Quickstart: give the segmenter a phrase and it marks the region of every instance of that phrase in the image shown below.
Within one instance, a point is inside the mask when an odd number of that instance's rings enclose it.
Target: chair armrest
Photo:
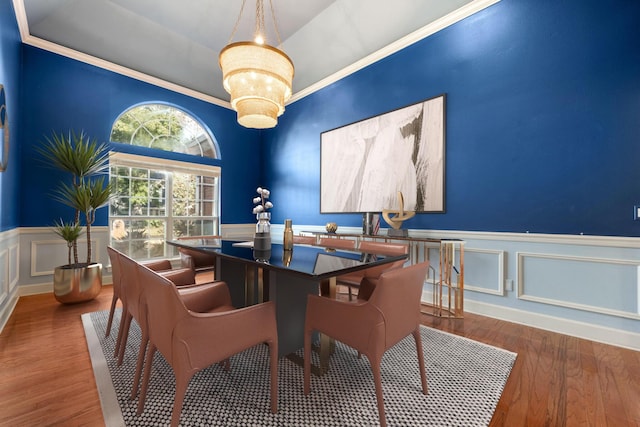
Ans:
[[[341,301],[315,295],[308,295],[305,324],[305,334],[313,330],[324,333],[359,350],[366,349],[373,333],[384,333],[384,318],[379,309],[366,301],[361,300],[353,302]]]
[[[141,264],[150,269],[154,271],[171,270],[172,266],[170,261],[165,259],[166,260],[162,260],[148,261],[140,263]]]
[[[178,269],[165,271],[158,271],[157,273],[173,282],[177,287],[195,284],[195,274],[193,270],[186,268],[182,268]]]
[[[230,293],[226,282],[220,281],[178,289],[181,298],[187,309],[194,312],[205,313],[213,309],[221,307],[226,307],[233,308]]]
[[[260,343],[267,342],[271,344],[273,350],[277,355],[277,332],[274,301],[267,302],[231,311],[214,313],[198,313],[190,312],[190,317],[181,319],[176,325],[173,333],[175,354],[188,359],[191,367],[205,367],[231,356]],[[223,342],[224,345],[217,346],[216,342]]]

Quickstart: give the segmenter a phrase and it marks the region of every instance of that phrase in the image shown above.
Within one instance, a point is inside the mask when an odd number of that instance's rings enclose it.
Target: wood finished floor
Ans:
[[[517,359],[490,426],[640,426],[640,352],[615,347],[467,313],[464,319],[438,319],[425,315],[422,322],[426,325],[519,353]],[[59,305],[51,294],[22,297],[0,336],[0,426],[99,426],[104,424],[97,391],[80,317],[82,313],[109,309],[112,293],[111,286],[106,286],[94,301],[78,305]]]

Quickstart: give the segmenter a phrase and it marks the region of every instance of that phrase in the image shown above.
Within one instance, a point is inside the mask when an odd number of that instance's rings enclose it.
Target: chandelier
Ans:
[[[219,62],[223,75],[223,85],[225,89],[231,96],[231,106],[237,113],[238,124],[248,128],[262,129],[276,127],[277,119],[285,110],[284,104],[291,97],[294,67],[290,58],[280,50],[267,44],[264,20],[263,0],[256,0],[256,23],[253,41],[231,42],[236,31],[245,6],[245,0],[243,0],[239,16],[232,33],[228,45],[223,48],[219,55]],[[269,1],[275,32],[280,46],[280,37],[277,29],[273,7],[272,0]]]

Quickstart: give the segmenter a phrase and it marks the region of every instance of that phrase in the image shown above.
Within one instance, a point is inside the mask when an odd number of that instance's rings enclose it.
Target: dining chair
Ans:
[[[121,298],[123,307],[114,356],[117,360],[118,367],[123,363],[131,322],[134,318],[141,330],[141,340],[138,355],[135,374],[130,399],[134,399],[137,394],[148,338],[144,308],[141,304],[142,293],[144,289],[143,285],[137,279],[136,267],[143,264],[148,269],[148,263],[141,264],[111,247],[107,247],[112,264],[118,267],[120,278]],[[183,302],[190,310],[200,313],[207,313],[233,310],[230,293],[225,282],[218,281],[195,286],[191,285],[176,288]],[[156,273],[168,279],[174,286],[176,285],[171,281],[180,276],[194,276],[190,269],[178,269],[171,271],[161,271]]]
[[[119,259],[115,254],[115,249],[110,250],[108,246],[108,253],[110,261],[112,273],[112,279],[113,293],[105,336],[107,338],[110,334],[113,318],[117,303],[117,301],[121,299],[121,276]],[[159,271],[168,271],[172,269],[171,261],[167,260],[158,260],[156,261],[149,261],[145,264],[151,269]],[[189,282],[190,279],[183,274],[179,275],[176,274],[174,278],[182,284],[194,283],[196,282]]]
[[[374,381],[380,424],[386,427],[381,375],[381,361],[385,352],[410,334],[414,337],[416,348],[423,395],[428,393],[423,351],[420,333],[420,311],[422,288],[428,271],[429,261],[407,267],[386,271],[380,276],[371,296],[368,300],[342,301],[310,294],[307,298],[307,303],[304,334],[304,393],[309,394],[311,390],[311,340],[314,331],[324,334],[353,348],[366,356],[370,364]],[[316,380],[321,381],[322,376]]]
[[[202,252],[181,247],[177,247],[180,255],[181,267],[192,269],[196,274],[207,271],[215,271],[216,256]]]
[[[360,289],[360,285],[364,277],[370,278],[369,284],[374,284],[378,277],[385,271],[403,267],[406,262],[406,258],[395,262],[381,265],[338,276],[335,283],[348,287],[349,300],[353,300],[353,288],[359,289],[357,298],[362,299],[367,299],[372,289],[370,286]],[[362,241],[357,249],[373,256],[380,255],[391,256],[404,255],[408,254],[409,247],[405,244],[382,242],[366,241]]]
[[[356,244],[356,240],[348,239],[327,237],[323,237],[319,239],[318,246],[321,246],[334,249],[354,249]]]
[[[174,371],[176,385],[170,426],[178,426],[186,391],[193,376],[201,370],[217,362],[228,360],[231,356],[261,343],[267,343],[269,347],[270,393],[271,413],[277,413],[278,379],[278,339],[275,312],[275,303],[271,301],[231,311],[208,313],[195,313],[187,308],[176,289],[168,279],[139,264],[137,268],[138,280],[146,286],[143,295],[143,304],[145,308],[148,331],[149,347],[145,360],[143,381],[138,403],[138,415],[143,411],[155,352],[159,351]]]
[[[294,235],[293,238],[293,243],[296,244],[300,244],[315,245],[316,243],[316,236],[302,235]]]

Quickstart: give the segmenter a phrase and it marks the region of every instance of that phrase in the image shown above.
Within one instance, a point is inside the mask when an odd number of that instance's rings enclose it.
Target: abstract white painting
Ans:
[[[321,213],[347,213],[380,212],[384,209],[398,209],[398,192],[402,192],[404,200],[404,210],[420,212],[444,212],[445,140],[445,94],[425,101],[322,133],[321,138]]]

